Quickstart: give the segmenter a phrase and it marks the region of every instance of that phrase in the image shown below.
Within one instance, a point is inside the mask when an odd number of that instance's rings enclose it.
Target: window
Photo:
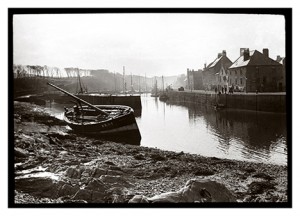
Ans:
[[[235,75],[237,75],[237,71],[235,71]]]
[[[243,78],[240,78],[240,84],[243,85]]]
[[[237,86],[238,82],[238,79],[236,77],[235,79],[235,83]]]

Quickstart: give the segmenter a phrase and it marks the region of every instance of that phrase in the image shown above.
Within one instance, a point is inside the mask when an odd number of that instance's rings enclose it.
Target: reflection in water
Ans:
[[[213,108],[190,103],[168,103],[162,102],[157,98],[144,95],[141,96],[142,106],[142,110],[135,110],[136,119],[142,137],[141,146],[155,147],[161,149],[180,152],[180,151],[212,157],[216,157],[233,159],[287,165],[286,120],[286,114],[265,113],[250,111],[228,110],[214,110]],[[63,105],[55,104],[51,108],[52,113],[60,118],[63,117]]]
[[[175,151],[182,151],[200,155],[251,161],[280,164],[287,164],[286,132],[286,114],[265,113],[249,111],[233,110],[214,110],[213,108],[190,103],[165,103],[150,97],[142,97],[142,117],[136,119],[142,135],[141,145]]]
[[[230,110],[226,109],[222,110],[215,110],[203,107],[198,107],[193,104],[186,105],[189,111],[189,118],[195,121],[199,118],[203,117],[210,128],[209,132],[218,138],[219,143],[218,148],[226,153],[228,153],[233,144],[239,150],[243,158],[260,160],[262,158],[276,163],[276,157],[286,157],[286,118],[285,114],[263,113],[259,112],[235,110]]]

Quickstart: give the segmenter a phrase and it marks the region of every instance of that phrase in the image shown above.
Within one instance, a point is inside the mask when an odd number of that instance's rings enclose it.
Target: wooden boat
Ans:
[[[164,79],[162,75],[162,92],[159,96],[159,98],[161,101],[165,101],[168,100],[168,95],[165,93],[164,88]]]
[[[152,90],[151,97],[159,97],[157,86],[157,81],[155,77],[155,81],[154,88]]]
[[[70,109],[66,108],[64,118],[66,122],[74,131],[74,132],[83,134],[114,138],[113,140],[124,141],[130,144],[140,144],[141,137],[139,129],[134,116],[134,111],[131,107],[127,106],[119,105],[93,105],[66,91],[50,83],[47,84],[61,91],[74,99],[79,103]]]
[[[163,101],[167,101],[169,97],[168,96],[166,93],[162,93],[159,97],[159,100]]]

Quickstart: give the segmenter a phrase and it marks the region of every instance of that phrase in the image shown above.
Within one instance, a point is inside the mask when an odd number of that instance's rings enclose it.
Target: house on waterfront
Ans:
[[[280,91],[286,91],[286,68],[285,61],[285,57],[280,57],[280,55],[278,55],[276,59],[276,61],[280,63],[280,65],[281,63],[283,67],[282,70],[282,74],[283,80],[282,85],[282,89],[280,89],[281,88],[279,84],[279,90]]]
[[[217,57],[214,61],[209,64],[204,66],[203,75],[203,84],[205,89],[208,90],[213,90],[218,89],[216,90],[221,91],[222,87],[228,89],[228,68],[232,65],[232,61],[227,57],[226,52],[224,49],[221,54],[220,52]]]
[[[195,70],[190,70],[188,67],[187,72],[187,77],[186,88],[190,90],[202,90],[204,89],[203,84],[203,71],[201,69]]]
[[[251,51],[247,48],[240,48],[240,56],[229,68],[228,85],[234,88],[234,91],[255,92],[275,92],[282,91],[284,84],[283,69],[283,65],[269,57],[269,50],[264,48],[262,53],[256,50]]]

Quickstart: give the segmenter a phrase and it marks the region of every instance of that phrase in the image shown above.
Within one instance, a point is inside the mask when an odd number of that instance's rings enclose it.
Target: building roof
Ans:
[[[223,56],[219,56],[221,57],[217,58],[211,63],[206,67],[209,68],[214,68],[212,67],[216,66],[217,63],[221,60]]]
[[[250,51],[249,53],[249,57],[250,57],[248,60],[244,61],[244,59],[243,55],[238,58],[229,68],[230,70],[230,68],[234,68],[246,66],[249,64],[251,58],[254,53],[254,51]]]
[[[263,54],[256,50],[254,50],[249,52],[249,58],[248,60],[244,60],[244,56],[242,54],[229,68],[229,69],[242,67],[250,65],[273,65],[275,66],[281,64],[268,57],[265,57]]]
[[[284,56],[279,62],[280,64],[284,64],[285,58]]]

